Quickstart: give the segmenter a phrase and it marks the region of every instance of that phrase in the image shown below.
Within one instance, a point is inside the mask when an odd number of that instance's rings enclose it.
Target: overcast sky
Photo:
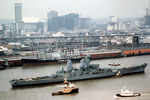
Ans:
[[[22,13],[23,17],[37,17],[46,19],[47,17],[47,12],[51,10],[53,10],[57,11],[59,15],[63,15],[69,13],[79,13],[82,17],[99,18],[108,18],[108,16],[124,17],[143,17],[141,16],[145,15],[145,10],[148,6],[149,0],[0,0],[0,19],[14,19],[14,3],[18,3],[16,2],[22,3]]]

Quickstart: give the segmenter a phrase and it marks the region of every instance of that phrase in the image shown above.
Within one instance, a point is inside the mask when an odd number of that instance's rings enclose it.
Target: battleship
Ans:
[[[80,61],[80,65],[79,68],[73,67],[72,64],[71,60],[67,62],[67,70],[63,70],[65,69],[61,66],[59,71],[58,71],[54,74],[43,76],[38,76],[31,78],[20,79],[16,79],[10,80],[10,84],[14,87],[19,86],[34,85],[47,84],[54,83],[58,83],[63,82],[65,77],[67,77],[68,81],[72,81],[85,80],[97,78],[112,77],[116,75],[119,71],[122,75],[128,74],[139,73],[145,72],[144,71],[147,65],[147,63],[142,64],[140,65],[132,66],[116,67],[115,68],[109,67],[111,68],[107,67],[102,68],[99,64],[91,64],[90,61],[90,57],[89,55]]]

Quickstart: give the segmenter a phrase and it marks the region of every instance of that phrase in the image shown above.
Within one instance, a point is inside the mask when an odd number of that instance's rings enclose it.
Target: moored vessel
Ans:
[[[91,56],[91,59],[104,59],[111,58],[115,58],[124,57],[122,55],[122,51],[118,50],[112,50],[114,49],[110,50],[104,50],[106,49],[102,50],[94,51],[89,52],[91,51],[85,51],[85,53],[81,54],[81,57],[85,57],[87,54]]]
[[[55,64],[60,63],[58,60],[58,56],[57,58],[58,55],[54,53],[48,53],[42,52],[36,51],[38,52],[33,52],[32,51],[31,56],[24,57],[21,59],[23,67],[24,66],[33,66],[42,65]]]
[[[30,58],[23,58],[21,59],[23,66],[29,66],[42,65],[55,64],[59,63],[57,59],[53,59],[49,60],[44,59]]]

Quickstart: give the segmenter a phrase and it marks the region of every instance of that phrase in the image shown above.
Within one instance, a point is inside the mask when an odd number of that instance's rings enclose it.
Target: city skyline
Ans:
[[[15,17],[14,7],[14,3],[22,3],[22,17],[37,17],[45,19],[47,19],[47,12],[52,11],[52,10],[57,11],[59,15],[64,15],[68,13],[78,13],[81,17],[100,18],[108,18],[108,16],[125,17],[142,17],[146,14],[145,9],[149,7],[148,6],[149,0],[108,0],[81,0],[72,1],[74,0],[60,0],[62,1],[56,0],[55,1],[49,0],[8,0],[1,0],[0,3],[0,10],[1,14],[0,19],[14,19]]]

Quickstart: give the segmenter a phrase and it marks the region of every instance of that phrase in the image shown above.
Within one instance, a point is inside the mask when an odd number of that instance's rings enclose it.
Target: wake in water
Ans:
[[[148,93],[141,93],[142,96],[146,95],[144,96],[149,95],[150,95],[150,92],[146,92]]]
[[[148,93],[141,93],[141,96],[150,96],[150,92],[146,92]],[[114,98],[119,99],[123,98],[121,97],[119,97],[115,95]]]

